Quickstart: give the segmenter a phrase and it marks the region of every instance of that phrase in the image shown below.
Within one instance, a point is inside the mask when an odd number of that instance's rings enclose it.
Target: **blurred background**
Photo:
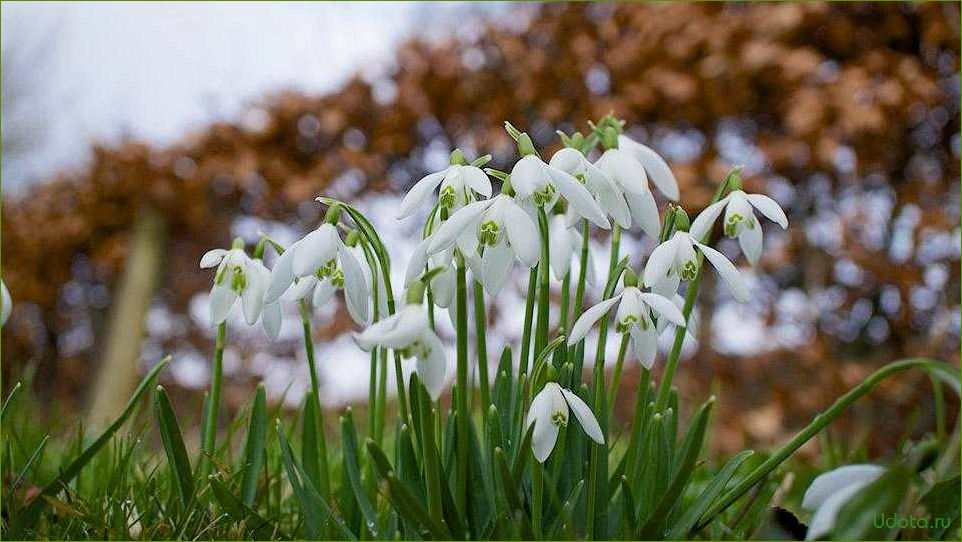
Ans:
[[[681,184],[682,203],[692,216],[701,209],[731,165],[745,164],[746,190],[770,194],[787,210],[791,227],[785,232],[766,223],[766,251],[757,268],[744,270],[756,294],[751,304],[739,305],[706,274],[697,340],[687,345],[678,383],[684,398],[720,394],[715,451],[775,444],[880,365],[907,356],[932,356],[958,365],[960,352],[960,146],[959,7],[953,3],[643,4],[376,3],[2,4],[2,274],[16,305],[2,335],[3,391],[28,374],[51,419],[106,415],[126,398],[140,374],[166,352],[174,359],[160,379],[177,397],[181,415],[198,417],[201,394],[208,384],[213,333],[207,324],[207,294],[213,274],[197,269],[201,254],[238,236],[255,243],[261,230],[289,243],[316,226],[323,215],[312,199],[321,193],[354,201],[377,224],[392,251],[395,275],[403,272],[419,222],[393,220],[399,197],[424,174],[443,167],[453,146],[472,157],[491,152],[495,167],[507,168],[516,154],[501,126],[505,119],[528,131],[540,147],[557,148],[556,130],[573,131],[611,111],[628,121],[629,134],[665,155]],[[227,408],[241,408],[261,381],[274,401],[297,406],[308,382],[295,308],[289,306],[280,340],[271,342],[257,329],[232,319],[225,362]],[[911,374],[886,384],[832,428],[882,454],[903,436],[932,430],[935,416],[929,379]],[[331,305],[314,315],[324,401],[331,409],[365,402],[369,360],[349,339],[353,326],[343,306]],[[518,338],[524,281],[520,272],[492,306],[490,357]],[[617,417],[628,419],[637,366],[628,363]],[[654,243],[633,232],[624,245],[640,268]],[[739,254],[732,240],[719,245],[730,257]]]

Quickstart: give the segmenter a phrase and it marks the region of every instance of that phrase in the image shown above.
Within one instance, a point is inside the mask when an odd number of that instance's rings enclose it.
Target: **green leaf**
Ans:
[[[219,479],[216,475],[210,475],[209,480],[212,494],[220,506],[236,523],[243,524],[254,540],[274,540],[280,538],[287,539],[287,536],[279,532],[279,527],[262,517],[236,497]]]
[[[182,436],[181,430],[166,393],[162,386],[157,386],[155,393],[154,410],[164,448],[172,475],[172,480],[182,504],[186,507],[192,498],[194,489],[194,480],[187,451]]]
[[[160,360],[148,373],[136,388],[120,416],[89,446],[38,493],[10,529],[5,538],[10,539],[22,539],[24,531],[33,527],[49,501],[46,497],[51,497],[72,481],[121,428],[134,412],[142,397],[159,373],[171,361],[168,355]]]
[[[374,537],[378,537],[377,515],[371,502],[364,490],[361,480],[359,468],[358,448],[356,431],[353,420],[351,409],[349,407],[341,418],[342,449],[346,474],[355,499],[364,517],[366,527]]]
[[[525,540],[530,540],[534,537],[530,519],[522,506],[519,498],[518,487],[514,478],[508,465],[507,458],[502,449],[496,447],[494,455],[498,473],[501,479],[501,486],[503,494],[510,509],[513,519],[520,522],[522,535]]]
[[[245,443],[243,470],[243,475],[241,485],[241,497],[243,504],[249,507],[253,506],[255,502],[259,476],[264,464],[266,443],[267,423],[266,392],[262,383],[257,388],[251,412],[250,421]]]
[[[950,532],[952,526],[958,524],[960,516],[960,478],[959,474],[953,477],[938,482],[932,486],[922,499],[921,502],[929,513],[928,525],[928,532],[931,539],[943,541]]]
[[[911,481],[911,471],[903,465],[895,465],[887,470],[883,475],[860,491],[841,507],[836,518],[833,538],[844,540],[890,540],[898,526],[891,528],[885,527],[883,521],[881,529],[874,524],[878,517],[895,515]]]
[[[679,540],[686,539],[689,532],[708,508],[721,494],[725,487],[743,463],[755,453],[750,450],[745,450],[730,459],[708,483],[704,489],[692,505],[685,508],[680,518],[670,527],[666,538],[670,540]]]
[[[308,391],[305,395],[304,412],[302,422],[301,457],[301,462],[308,479],[317,488],[321,487],[321,477],[319,455],[318,418],[312,392]]]

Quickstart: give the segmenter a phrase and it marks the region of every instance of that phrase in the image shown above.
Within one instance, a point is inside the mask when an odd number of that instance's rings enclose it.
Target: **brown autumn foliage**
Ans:
[[[922,354],[959,363],[959,12],[956,4],[774,4],[656,4],[553,4],[516,6],[516,17],[482,24],[476,38],[432,43],[413,39],[397,51],[397,67],[385,80],[353,80],[341,90],[321,97],[289,93],[269,98],[238,122],[215,124],[167,149],[134,142],[96,150],[89,167],[63,175],[3,204],[3,276],[17,300],[14,318],[3,334],[4,372],[9,376],[31,361],[38,364],[43,389],[78,403],[97,360],[97,342],[64,354],[65,335],[83,319],[96,338],[109,290],[124,262],[125,242],[133,220],[148,207],[163,213],[168,231],[167,266],[160,296],[173,312],[185,312],[191,296],[209,287],[207,273],[189,273],[205,249],[229,243],[231,221],[237,214],[251,214],[305,227],[319,218],[310,200],[346,175],[362,180],[360,191],[401,190],[425,173],[424,156],[429,146],[465,148],[469,154],[492,152],[497,167],[511,160],[513,148],[500,126],[505,119],[529,131],[539,146],[556,146],[555,130],[586,129],[568,124],[614,112],[642,131],[634,134],[662,151],[681,135],[694,147],[669,157],[689,210],[701,208],[731,163],[760,155],[746,189],[765,192],[777,183],[793,225],[783,242],[770,247],[759,271],[770,288],[808,293],[811,335],[803,347],[778,349],[748,358],[720,353],[705,341],[680,383],[683,393],[703,397],[714,379],[731,392],[723,394],[718,449],[731,450],[745,439],[769,442],[784,435],[884,361]],[[926,380],[912,376],[886,386],[884,396],[861,405],[845,426],[899,432],[911,409],[929,404]],[[931,409],[922,406],[921,428],[932,427]],[[774,308],[765,318],[773,327],[782,319]],[[828,240],[817,234],[826,222],[831,226]],[[884,201],[882,207],[858,205],[874,199]],[[857,273],[839,274],[839,261]],[[906,243],[909,257],[894,255]]]

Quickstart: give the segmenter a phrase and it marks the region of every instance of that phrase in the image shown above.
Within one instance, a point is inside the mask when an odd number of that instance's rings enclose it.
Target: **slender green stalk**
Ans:
[[[526,292],[526,301],[520,353],[519,370],[518,375],[527,374],[528,366],[528,360],[530,352],[531,334],[534,309],[535,295],[538,273],[538,265],[530,269],[528,284]]]
[[[617,358],[612,377],[612,383],[608,390],[607,402],[608,408],[608,419],[611,420],[613,414],[615,401],[618,393],[623,366],[630,337],[629,333],[623,333]]]
[[[457,427],[456,436],[456,451],[457,459],[455,493],[456,503],[463,516],[467,511],[467,495],[469,432],[470,415],[467,398],[468,378],[468,334],[466,269],[463,257],[459,255],[456,258],[456,302],[456,349],[457,353],[456,394]]]
[[[204,425],[204,433],[202,437],[202,454],[200,460],[200,480],[206,480],[212,469],[216,443],[217,421],[221,395],[224,351],[226,334],[226,322],[222,322],[217,328],[215,343],[215,348],[212,368],[211,387]]]
[[[311,399],[316,416],[318,444],[318,457],[320,477],[318,490],[325,499],[330,498],[330,488],[326,441],[323,419],[323,413],[320,402],[319,387],[315,357],[315,351],[310,320],[310,312],[306,302],[302,300],[299,304],[306,353],[310,374],[311,392]]]
[[[487,412],[490,404],[489,379],[486,338],[486,311],[483,286],[475,279],[473,287],[473,294],[476,343],[477,368],[478,372],[482,418],[486,428],[487,422]]]
[[[568,331],[569,323],[570,295],[571,275],[569,271],[562,280],[559,319],[559,323],[558,328],[561,333],[567,335]]]
[[[544,468],[543,464],[534,459],[532,455],[532,519],[532,524],[535,540],[542,540],[542,522],[544,486],[543,480],[544,474]]]
[[[418,409],[422,434],[421,444],[426,486],[427,490],[428,511],[431,516],[440,522],[443,518],[440,476],[438,470],[438,452],[435,442],[435,427],[432,401],[424,391],[418,394],[419,405]]]
[[[550,307],[549,292],[550,263],[549,254],[549,235],[547,215],[543,208],[539,208],[538,214],[541,243],[541,254],[538,266],[538,311],[534,341],[534,359],[538,357],[548,341],[548,331]]]
[[[636,395],[636,403],[631,428],[629,442],[626,453],[635,454],[634,457],[629,457],[629,461],[626,465],[626,475],[629,480],[633,480],[635,471],[637,467],[638,449],[638,445],[641,435],[641,428],[645,422],[650,382],[650,370],[646,368],[642,367]]]
[[[892,363],[879,369],[838,399],[826,410],[819,414],[804,428],[760,465],[745,477],[734,487],[722,496],[702,517],[694,531],[696,532],[712,521],[717,515],[724,511],[807,442],[816,435],[853,403],[871,390],[881,381],[889,377],[913,368],[923,368],[927,369],[946,365],[941,362],[925,358],[911,358]]]
[[[617,224],[612,225],[612,231],[610,239],[611,252],[609,262],[609,275],[617,265],[619,260],[620,247],[621,231],[621,227]]]

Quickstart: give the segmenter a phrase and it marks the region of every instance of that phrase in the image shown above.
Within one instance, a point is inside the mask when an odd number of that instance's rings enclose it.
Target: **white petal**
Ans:
[[[563,215],[553,215],[549,227],[549,256],[551,267],[555,276],[558,280],[562,280],[569,272],[572,256],[572,238],[570,230],[566,227]]]
[[[715,268],[734,296],[738,301],[747,302],[749,298],[749,294],[747,286],[737,268],[722,254],[709,246],[698,243],[698,247],[709,261]]]
[[[621,134],[618,139],[620,148],[625,148],[643,165],[651,180],[663,195],[674,201],[679,200],[679,189],[674,175],[665,160],[652,149]]]
[[[293,252],[292,268],[294,275],[299,277],[312,274],[336,255],[338,236],[335,228],[331,225],[325,223],[298,242],[296,246],[292,246],[289,250]]]
[[[538,263],[540,256],[540,236],[537,228],[531,218],[512,199],[506,202],[503,208],[504,216],[503,226],[506,230],[507,236],[512,249],[521,261],[530,268]]]
[[[295,300],[300,300],[311,294],[318,282],[317,276],[313,275],[300,277],[287,292],[286,299]]]
[[[675,273],[671,273],[660,280],[651,286],[651,291],[659,295],[671,298],[676,295],[681,281],[680,277]]]
[[[567,200],[570,205],[582,216],[599,227],[606,229],[610,228],[610,223],[604,213],[595,201],[586,187],[569,174],[557,168],[548,166],[547,171],[558,190]]]
[[[839,489],[833,493],[817,508],[810,521],[806,535],[806,540],[815,540],[826,536],[833,530],[840,509],[865,486],[870,482],[861,482],[852,484]]]
[[[572,175],[576,175],[583,172],[587,161],[582,153],[572,148],[565,147],[559,150],[553,155],[548,164]]]
[[[678,308],[670,299],[654,293],[641,293],[640,296],[645,303],[670,322],[678,326],[684,327],[685,323],[683,314]]]
[[[546,385],[532,400],[528,412],[525,417],[524,427],[527,428],[538,419],[544,418],[550,421],[551,415],[551,411],[552,401],[551,394]]]
[[[657,204],[651,192],[647,190],[639,194],[625,194],[630,209],[632,218],[639,226],[645,234],[654,239],[659,239],[661,227],[660,219]]]
[[[694,220],[691,224],[689,231],[692,237],[700,242],[703,241],[727,204],[731,196],[729,195],[705,208]]]
[[[334,295],[337,289],[329,278],[326,278],[317,282],[313,289],[312,300],[312,306],[316,309],[324,306]],[[300,279],[303,281],[307,279]]]
[[[610,215],[618,225],[625,229],[630,228],[632,216],[629,204],[620,190],[609,181],[604,181],[593,183],[593,190],[602,209]],[[657,222],[657,208],[655,216]]]
[[[404,310],[394,315],[387,317],[375,322],[369,326],[360,333],[355,333],[353,337],[359,346],[365,351],[369,351],[380,344],[379,341],[384,335],[394,330],[400,322]]]
[[[503,242],[495,246],[486,248],[482,257],[482,270],[481,281],[484,286],[486,291],[491,295],[496,295],[502,288],[509,274],[514,258],[514,252]]]
[[[647,174],[641,163],[630,153],[621,149],[608,149],[602,156],[596,165],[610,178],[616,181],[626,192],[639,194],[648,190]]]
[[[263,306],[269,273],[260,263],[261,268],[255,267],[260,262],[252,262],[247,268],[245,272],[247,283],[241,294],[241,298],[244,316],[247,323],[252,326],[256,323],[259,317]]]
[[[344,276],[344,288],[348,311],[357,324],[366,324],[368,317],[368,309],[370,293],[366,279],[360,263],[351,251],[350,252],[342,243],[339,252],[339,260]]]
[[[554,424],[550,416],[539,416],[534,421],[535,425],[532,437],[532,447],[534,456],[538,462],[544,463],[549,456],[555,446],[559,432],[559,427]]]
[[[8,319],[11,313],[13,304],[11,296],[5,284],[1,279],[0,282],[0,326],[4,325]]]
[[[640,296],[641,292],[635,287],[626,287],[621,294],[621,301],[616,312],[616,322],[623,322],[625,318],[630,316],[639,317],[643,316],[646,307],[644,305]]]
[[[492,188],[490,180],[485,172],[479,168],[474,166],[463,166],[460,171],[464,184],[475,192],[487,198],[491,197],[492,192]]]
[[[635,356],[641,365],[647,369],[651,369],[656,358],[657,350],[657,332],[651,328],[644,330],[636,325],[632,325],[629,329]]]
[[[236,292],[231,288],[227,282],[229,278],[220,284],[215,285],[212,289],[209,297],[210,315],[210,322],[212,326],[217,326],[225,321],[237,297]]]
[[[211,268],[218,266],[228,252],[226,249],[213,249],[203,255],[200,261],[200,268],[204,269]]]
[[[765,216],[776,223],[784,229],[788,227],[788,222],[787,217],[778,203],[768,196],[759,194],[746,194],[746,199]]]
[[[741,248],[751,265],[755,265],[760,258],[762,252],[763,242],[763,233],[761,225],[759,221],[752,217],[753,224],[745,226],[738,237]]]
[[[434,302],[438,307],[445,308],[450,306],[454,297],[456,285],[456,271],[454,267],[449,265],[440,273],[432,278],[430,285]]]
[[[427,175],[417,182],[408,192],[402,200],[396,216],[399,220],[405,218],[415,213],[433,193],[433,192],[443,180],[447,170],[445,170]]]
[[[578,342],[586,336],[595,323],[599,320],[622,298],[620,294],[608,299],[602,301],[586,310],[578,319],[573,326],[567,341],[569,346]]]
[[[428,255],[427,253],[428,247],[431,242],[431,238],[429,237],[419,243],[413,252],[406,268],[405,274],[404,285],[406,287],[410,286],[420,276],[426,271],[426,266],[428,262]]]
[[[282,324],[282,314],[279,302],[272,302],[264,305],[261,318],[265,332],[273,341],[278,338]]]
[[[436,254],[450,248],[463,233],[478,220],[490,204],[498,198],[490,200],[484,200],[471,203],[454,212],[430,237],[431,241],[428,247],[428,254]]]
[[[604,444],[605,440],[600,427],[593,413],[586,403],[578,396],[572,392],[560,387],[560,391],[587,435],[598,444]]]
[[[644,285],[650,287],[661,282],[666,277],[674,262],[676,253],[677,241],[678,237],[672,237],[654,249],[647,262],[644,269],[643,278]]]
[[[427,330],[429,330],[429,324],[425,310],[420,305],[410,305],[398,313],[397,324],[392,328],[373,340],[378,344],[391,348],[402,348],[407,346]]]
[[[447,363],[444,346],[441,340],[434,332],[427,330],[421,338],[424,345],[429,351],[427,358],[417,358],[416,368],[419,378],[426,388],[432,400],[438,400],[444,388],[447,367]]]
[[[545,169],[546,165],[541,159],[534,155],[527,155],[519,160],[513,167],[510,175],[511,183],[519,199],[526,199],[536,192],[540,190],[547,184],[548,180]]]
[[[267,291],[265,295],[265,302],[270,303],[279,299],[290,287],[294,279],[292,263],[293,261],[293,254],[290,249],[280,255],[275,261],[274,266],[271,272],[270,280]]]
[[[861,483],[870,483],[883,474],[885,470],[882,466],[868,464],[854,464],[840,467],[824,473],[815,478],[805,492],[802,505],[806,510],[814,510],[819,507],[832,495],[849,485]]]

